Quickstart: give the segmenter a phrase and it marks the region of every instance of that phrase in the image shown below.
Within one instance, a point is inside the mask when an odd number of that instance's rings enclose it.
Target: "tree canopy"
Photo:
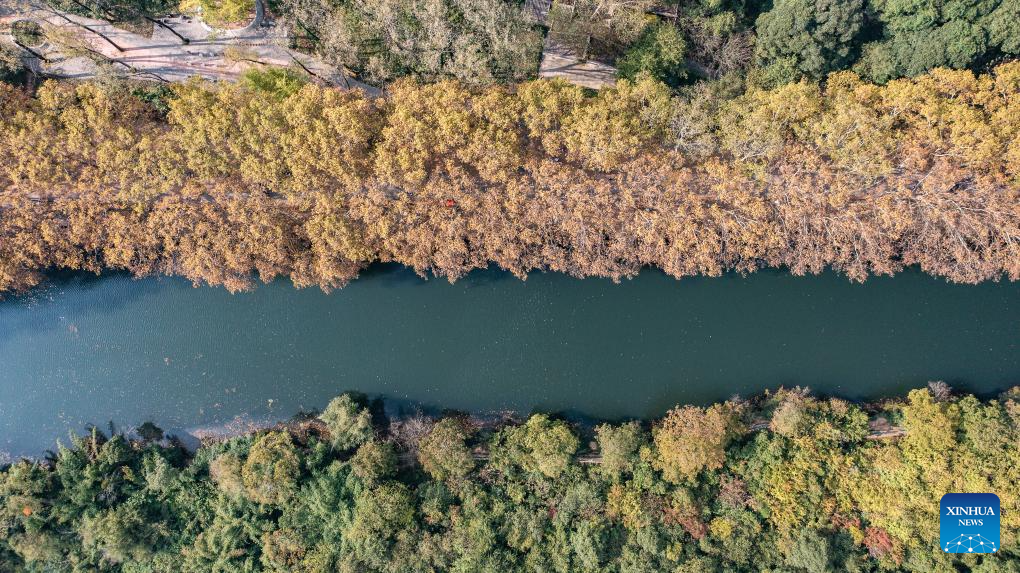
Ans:
[[[865,15],[865,0],[777,0],[771,10],[759,16],[756,25],[757,34],[756,55],[765,68],[764,72],[771,82],[782,84],[805,77],[815,80],[823,79],[829,72],[845,69],[855,60],[858,37],[864,25]]]
[[[938,0],[922,3],[906,0],[874,0],[872,7],[882,28],[882,38],[864,45],[862,58],[855,68],[866,77],[882,82],[902,76],[916,76],[937,67],[966,68],[989,62],[999,55],[1020,55],[1020,3],[1015,0],[980,0],[976,1]]]
[[[502,0],[347,0],[340,2],[317,0],[280,0],[280,10],[293,24],[297,32],[308,37],[315,51],[329,62],[352,71],[368,82],[381,84],[406,76],[423,82],[453,78],[474,86],[521,81],[537,73],[542,37],[519,4]]]
[[[0,183],[4,198],[0,229],[0,290],[24,290],[39,282],[45,269],[126,270],[138,275],[172,274],[238,291],[284,275],[300,286],[342,287],[373,261],[389,261],[452,280],[493,263],[521,277],[536,269],[619,280],[652,265],[675,277],[783,266],[800,275],[834,268],[855,281],[917,265],[926,272],[961,282],[1020,277],[1020,215],[1016,210],[1020,164],[1017,63],[983,74],[944,70],[879,86],[846,72],[830,75],[824,86],[805,81],[724,98],[702,91],[678,96],[648,76],[591,94],[561,81],[535,80],[512,90],[497,86],[475,90],[454,82],[428,85],[400,82],[386,99],[309,84],[286,96],[252,86],[188,82],[161,93],[115,83],[45,83],[34,95],[0,83]],[[364,438],[343,439],[337,447],[354,449]]]
[[[329,432],[331,446],[339,450],[347,450],[355,448],[368,441],[372,437],[371,416],[369,411],[360,404],[349,394],[344,394],[330,401],[318,418],[323,421]]]
[[[459,417],[428,420],[420,467],[403,442],[380,426],[353,454],[330,447],[330,433],[317,422],[297,422],[204,445],[191,454],[172,439],[159,441],[89,431],[45,460],[21,460],[0,469],[0,566],[11,571],[381,571],[533,571],[546,565],[562,571],[862,571],[1006,571],[1019,558],[1020,500],[1015,484],[1020,463],[1020,388],[989,400],[921,389],[867,410],[842,400],[817,398],[800,389],[787,389],[735,403],[676,407],[660,421],[601,424],[595,431],[538,413],[518,423]],[[938,550],[938,500],[945,491],[996,492],[1002,503],[1002,549],[995,555],[948,554]],[[898,438],[869,439],[868,420],[872,415],[898,421],[905,434]],[[751,420],[771,421],[771,427],[734,433],[720,442],[721,427]],[[578,457],[579,442],[593,437],[598,449]],[[705,447],[689,445],[699,437],[708,440]],[[477,462],[466,451],[481,452]]]

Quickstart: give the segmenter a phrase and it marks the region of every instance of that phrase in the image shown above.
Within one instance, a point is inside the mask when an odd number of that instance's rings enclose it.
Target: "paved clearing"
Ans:
[[[547,36],[544,47],[539,76],[545,78],[562,78],[569,82],[584,87],[595,89],[614,86],[616,79],[616,68],[604,63],[591,60],[581,61],[573,51]]]
[[[94,78],[99,71],[93,59],[105,58],[124,71],[140,77],[170,81],[182,81],[194,76],[218,80],[235,81],[245,69],[255,65],[294,66],[300,64],[309,72],[330,83],[346,87],[358,87],[374,93],[378,91],[356,81],[346,79],[340,71],[316,58],[288,48],[287,31],[264,16],[261,0],[257,0],[257,10],[252,22],[247,27],[231,30],[213,30],[198,19],[179,16],[160,20],[190,42],[186,43],[165,28],[154,24],[152,36],[143,36],[114,26],[106,21],[64,13],[43,7],[15,13],[9,8],[6,14],[0,13],[0,23],[4,28],[17,20],[31,20],[59,32],[69,33],[93,53],[94,58],[66,54],[67,50],[50,42],[34,49],[48,59],[39,70],[49,75],[70,78]],[[231,47],[244,49],[246,61],[234,61],[225,57],[225,51]],[[105,35],[123,50],[118,50],[98,34]]]

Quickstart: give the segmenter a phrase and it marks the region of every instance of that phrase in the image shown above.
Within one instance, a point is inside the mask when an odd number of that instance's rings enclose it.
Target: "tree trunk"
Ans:
[[[152,17],[145,13],[139,10],[129,8],[130,11],[153,24],[161,27],[167,30],[180,39],[183,44],[189,44],[190,40],[177,32],[171,27],[157,19]],[[101,7],[105,13],[107,21],[113,21],[115,16],[108,6],[97,1],[96,5]],[[75,4],[91,12],[95,12],[79,0],[70,0]]]
[[[49,61],[45,56],[31,48],[23,44],[16,39],[13,39],[14,43],[21,48],[44,62],[48,62]]]
[[[318,79],[330,85],[334,85],[330,81],[323,78],[310,69],[295,56],[291,53],[289,54],[293,61],[307,73],[313,77]],[[346,76],[341,69],[341,76],[344,80],[345,83],[348,83],[347,87],[349,88],[349,84],[347,81]]]
[[[67,22],[73,25],[81,27],[98,36],[108,43],[121,53],[125,50],[111,39],[104,34],[96,30],[87,24],[76,22],[61,12],[53,10],[53,13]]]
[[[78,0],[70,0],[75,4],[94,15],[96,12],[94,8],[87,6]],[[105,15],[105,19],[113,23],[115,16],[109,9],[104,8]]]
[[[310,37],[317,43],[319,43],[320,39],[315,32],[314,32],[302,22],[300,18],[296,18],[295,20],[298,26]]]
[[[162,22],[157,19],[144,14],[139,14],[148,21],[165,29],[180,39],[184,45],[190,44],[190,39],[183,36],[177,32],[170,26]]]
[[[118,64],[126,68],[132,72],[140,75],[144,75],[153,77],[160,82],[165,83],[170,83],[169,81],[158,74],[154,72],[137,68],[127,63],[110,57],[90,47],[83,47],[83,49],[96,56],[112,64]]]

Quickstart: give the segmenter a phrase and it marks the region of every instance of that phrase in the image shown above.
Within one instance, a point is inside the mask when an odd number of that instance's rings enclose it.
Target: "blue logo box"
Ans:
[[[942,551],[952,553],[996,553],[1000,547],[1000,501],[997,495],[988,493],[950,493],[943,496],[940,503],[940,542]]]

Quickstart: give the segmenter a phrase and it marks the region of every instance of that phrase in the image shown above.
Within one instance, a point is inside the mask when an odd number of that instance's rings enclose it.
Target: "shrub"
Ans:
[[[223,26],[229,24],[237,23],[247,20],[255,9],[254,0],[187,0],[181,4],[183,11],[196,4],[201,8],[201,18],[211,26]]]
[[[241,77],[241,84],[250,89],[268,94],[279,100],[285,99],[300,90],[307,82],[306,77],[297,71],[285,68],[273,67],[263,70],[252,68],[246,70]]]
[[[685,61],[686,43],[675,25],[664,23],[660,23],[648,27],[636,43],[629,48],[616,62],[619,76],[634,81],[640,74],[646,74],[675,88],[686,76]]]

